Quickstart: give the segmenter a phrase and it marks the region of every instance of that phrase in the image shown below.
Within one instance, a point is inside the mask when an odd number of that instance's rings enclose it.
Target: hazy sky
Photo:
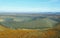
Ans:
[[[60,12],[60,0],[0,0],[0,12]]]

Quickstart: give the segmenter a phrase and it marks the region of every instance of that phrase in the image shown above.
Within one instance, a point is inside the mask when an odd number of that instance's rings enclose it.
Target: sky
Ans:
[[[60,0],[0,0],[0,12],[60,12]]]

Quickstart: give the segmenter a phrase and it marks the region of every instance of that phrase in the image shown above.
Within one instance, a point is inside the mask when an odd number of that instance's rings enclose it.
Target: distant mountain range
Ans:
[[[34,12],[36,13],[30,12],[0,12],[0,15],[14,15],[18,14],[16,15],[23,14],[49,14],[60,15],[60,12]]]

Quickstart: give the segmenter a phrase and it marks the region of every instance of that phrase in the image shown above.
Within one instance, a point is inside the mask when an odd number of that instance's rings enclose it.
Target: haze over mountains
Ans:
[[[46,29],[53,28],[55,25],[56,24],[60,22],[60,19],[59,12],[55,13],[51,12],[53,13],[47,12],[49,13],[1,13],[0,16],[0,20],[1,18],[0,22],[3,26],[11,29],[45,29],[48,28]],[[56,15],[57,15],[57,16],[56,17]]]

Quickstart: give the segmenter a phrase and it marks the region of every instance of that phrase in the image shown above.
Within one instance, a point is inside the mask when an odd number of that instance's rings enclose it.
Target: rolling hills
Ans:
[[[34,15],[30,16],[31,15],[27,16],[18,16],[18,14],[15,18],[15,16],[10,16],[12,17],[8,16],[7,17],[5,16],[0,17],[1,18],[5,21],[1,21],[0,24],[0,38],[60,38],[60,23],[58,19],[60,17],[57,18],[56,16],[57,19],[55,19],[55,16],[42,16],[38,15],[40,16],[36,15],[38,16]]]
[[[1,24],[8,28],[13,29],[42,29],[49,28],[53,28],[53,27],[57,22],[58,24],[58,22],[48,18],[36,18],[26,21],[20,22],[12,21],[8,21],[0,22]]]

